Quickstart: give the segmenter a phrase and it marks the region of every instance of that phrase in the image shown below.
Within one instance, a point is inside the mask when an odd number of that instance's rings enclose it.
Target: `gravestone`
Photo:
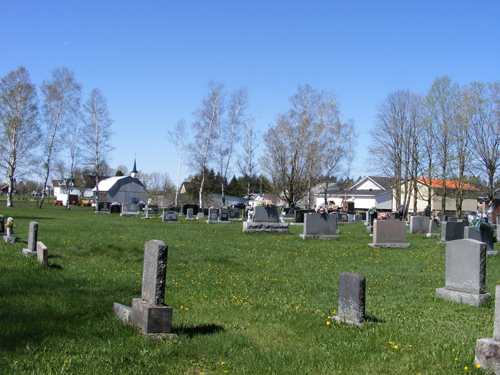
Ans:
[[[429,226],[428,233],[426,234],[426,238],[427,237],[439,236],[439,220],[436,218],[429,220]]]
[[[304,230],[300,237],[304,239],[308,238],[319,239],[334,239],[339,237],[337,234],[337,215],[333,214],[328,214],[310,213],[305,215]]]
[[[294,220],[294,224],[303,224],[305,219],[304,219],[306,214],[316,212],[313,210],[295,210]]]
[[[38,223],[36,222],[30,222],[27,249],[23,249],[22,252],[26,257],[31,256],[37,256],[37,243],[38,227]]]
[[[468,227],[468,222],[463,220],[458,221],[448,221],[442,223],[441,236],[441,244],[446,244],[447,241],[451,241],[460,239],[464,239],[464,230],[467,225]]]
[[[493,252],[494,236],[494,230],[485,230],[481,229],[479,230],[474,226],[468,226],[464,228],[464,239],[473,239],[482,242],[486,243],[487,247],[487,255],[495,255],[489,252]]]
[[[5,225],[5,233],[6,233],[3,237],[5,243],[15,243],[16,239],[16,238],[14,235],[14,230],[13,226],[14,226],[12,217],[8,217],[7,219],[7,223]]]
[[[129,203],[127,204],[122,204],[121,208],[122,208],[120,216],[127,217],[135,217],[139,216],[139,208],[138,204],[134,203]]]
[[[424,233],[428,232],[429,228],[430,218],[426,216],[411,216],[410,219],[410,228],[409,233]]]
[[[485,371],[492,371],[496,374],[500,374],[500,285],[497,285],[495,292],[495,302],[494,325],[493,337],[489,338],[479,339],[476,341],[475,354],[475,364],[480,366],[481,369]]]
[[[209,214],[209,210],[208,208],[204,208],[202,209],[204,216],[207,216],[207,218]]]
[[[355,214],[355,220],[356,222],[363,221],[363,214],[361,213],[357,213],[359,214]]]
[[[121,205],[119,204],[111,204],[110,207],[110,213],[116,213],[120,214],[121,210]]]
[[[249,233],[265,233],[269,232],[278,233],[289,233],[289,223],[279,222],[279,217],[277,208],[275,206],[268,208],[263,207],[265,206],[255,206],[253,210],[252,215],[249,214],[249,220],[243,223],[243,227],[242,231]]]
[[[212,208],[211,209],[210,207],[208,217],[208,221],[206,222],[216,222],[219,220],[218,209]]]
[[[110,212],[110,203],[106,202],[98,202],[98,208],[97,212],[100,213],[105,213],[109,214]]]
[[[132,308],[116,303],[114,305],[114,313],[126,322],[130,321],[146,334],[169,334],[172,330],[172,318],[173,308],[164,304],[166,276],[168,248],[163,241],[155,240],[150,240],[145,245],[141,298],[132,298]]]
[[[347,222],[350,223],[355,223],[355,215],[353,214],[348,214],[347,217]]]
[[[204,219],[205,216],[203,212],[198,212],[197,217],[197,219]]]
[[[147,211],[148,217],[151,216],[158,216],[159,214],[159,209],[158,205],[149,205],[149,204],[145,207],[147,207]]]
[[[192,208],[188,208],[187,211],[186,220],[194,220],[193,215],[193,210]]]
[[[170,211],[172,210],[166,211],[164,209],[162,217],[162,222],[173,223],[179,223],[177,213],[174,211]]]
[[[397,220],[375,220],[373,227],[373,243],[368,244],[369,246],[377,248],[381,247],[386,248],[406,248],[410,246],[410,244],[406,242],[406,227],[404,222]]]
[[[363,322],[365,318],[365,290],[366,278],[356,273],[344,272],[339,275],[338,306],[338,315],[332,318],[338,322],[342,322],[353,325],[363,326]]]
[[[444,221],[447,222],[454,222],[458,221],[457,217],[453,216],[444,215]]]
[[[181,211],[183,216],[186,216],[187,214],[187,210],[191,208],[193,211],[193,215],[197,215],[199,211],[199,206],[195,204],[185,204],[181,206]]]
[[[37,248],[37,259],[43,266],[47,266],[48,264],[48,252],[47,247],[41,242],[39,241],[38,240],[36,250]]]
[[[454,301],[454,302],[474,305],[478,306],[491,297],[491,293],[485,293],[486,259],[486,244],[475,240],[467,239],[451,241],[446,243],[446,260],[445,283],[445,288],[436,289],[436,297]]]
[[[5,227],[4,216],[2,215],[0,215],[0,233],[5,233]]]
[[[497,229],[497,239],[499,239],[500,241],[500,216],[498,216],[496,217]],[[2,227],[3,229],[3,226]]]
[[[229,211],[229,220],[232,220],[237,221],[241,220],[240,217],[240,210],[234,208]]]
[[[222,208],[220,211],[220,221],[227,222],[229,221],[229,214],[227,209],[226,208]]]

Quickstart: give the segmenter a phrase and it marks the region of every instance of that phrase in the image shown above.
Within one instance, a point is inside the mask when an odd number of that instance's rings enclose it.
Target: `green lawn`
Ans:
[[[243,235],[241,222],[221,225],[181,220],[180,224],[162,223],[160,218],[145,220],[95,213],[88,207],[78,207],[69,211],[47,204],[43,210],[34,209],[36,202],[14,201],[18,207],[6,209],[2,200],[0,214],[13,217],[18,242],[11,244],[0,243],[0,373],[5,374],[275,374],[440,374],[479,373],[474,364],[475,339],[493,336],[494,302],[490,301],[480,308],[434,299],[435,289],[444,286],[445,266],[445,248],[421,234],[407,235],[410,249],[374,249],[366,245],[371,241],[362,223],[342,226],[339,239],[328,241],[303,240],[298,236],[304,228],[290,225],[290,235]],[[173,328],[179,340],[157,341],[146,339],[112,315],[114,301],[131,306],[131,299],[140,297],[144,243],[152,239],[163,240],[169,247],[165,302],[174,308]],[[329,322],[337,307],[338,275],[346,270],[366,276],[366,313],[372,324],[359,328]],[[39,223],[39,238],[49,249],[49,267],[43,269],[33,258],[27,259],[20,252],[26,246],[30,220]],[[500,259],[487,258],[486,292],[493,293],[500,280]]]

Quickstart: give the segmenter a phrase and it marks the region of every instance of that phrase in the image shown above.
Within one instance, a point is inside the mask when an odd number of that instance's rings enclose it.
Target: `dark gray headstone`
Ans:
[[[309,213],[313,213],[316,211],[312,210],[295,210],[294,221],[294,223],[304,223],[305,214]]]
[[[461,220],[459,221],[448,221],[442,223],[441,238],[441,244],[445,244],[446,242],[465,238],[464,237],[464,227],[468,226],[468,222]]]
[[[493,250],[494,237],[493,234],[494,234],[493,230],[486,230],[482,229],[478,230],[475,226],[469,226],[464,228],[464,239],[473,239],[482,242],[486,243],[487,247],[487,251],[489,250]]]
[[[220,217],[220,221],[228,221],[229,219],[229,214],[227,209],[226,208],[222,208],[221,211]]]
[[[5,227],[4,216],[2,215],[0,215],[0,233],[4,233],[5,231]]]
[[[302,238],[316,238],[320,239],[337,238],[337,215],[324,214],[314,213],[309,213],[305,215],[304,230],[302,235],[299,236]]]
[[[36,222],[30,222],[29,228],[28,243],[28,250],[36,252],[37,251],[37,247],[38,223]]]
[[[362,323],[365,318],[365,285],[366,281],[364,276],[354,273],[344,272],[339,275],[338,306],[338,316],[334,318],[338,321],[349,323]]]
[[[231,209],[229,212],[229,218],[232,219],[239,219],[240,217],[240,210],[238,209]]]
[[[145,245],[143,273],[142,290],[141,298],[149,303],[156,305],[163,305],[165,293],[165,286],[168,252],[168,248],[163,241],[157,240],[150,240]]]
[[[263,207],[265,206],[255,206],[254,208],[253,219],[254,222],[279,222],[279,217],[277,207],[275,206],[268,208]]]
[[[218,221],[218,209],[212,208],[209,209],[209,213],[208,220],[211,221]]]
[[[110,203],[106,202],[98,202],[98,212],[103,213],[110,213]]]
[[[178,222],[178,217],[176,212],[174,211],[164,211],[162,217],[162,222]]]
[[[182,215],[185,216],[187,215],[187,209],[191,208],[192,210],[193,208],[193,215],[197,215],[199,210],[199,206],[195,204],[183,204],[181,208]]]

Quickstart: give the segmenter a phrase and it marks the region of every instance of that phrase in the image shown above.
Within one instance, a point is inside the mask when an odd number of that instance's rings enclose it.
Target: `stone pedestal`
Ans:
[[[154,305],[142,299],[132,299],[131,322],[134,324],[146,333],[170,333],[172,330],[172,320],[173,308],[165,305]]]
[[[243,222],[243,227],[242,232],[251,233],[251,234],[260,233],[289,233],[289,223],[273,222]]]
[[[362,323],[365,318],[365,285],[366,281],[364,276],[354,273],[344,272],[339,275],[338,309],[338,316],[334,316],[332,319],[338,322],[343,322],[352,325],[364,326]]]
[[[475,363],[480,365],[482,369],[486,371],[491,370],[496,374],[500,374],[500,286],[496,286],[496,294],[493,337],[489,338],[478,339],[476,342],[475,355]]]

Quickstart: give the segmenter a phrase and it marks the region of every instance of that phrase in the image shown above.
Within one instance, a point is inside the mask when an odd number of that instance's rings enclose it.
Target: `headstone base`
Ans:
[[[141,219],[150,219],[152,218],[146,217],[141,217]]]
[[[410,243],[369,243],[368,246],[375,248],[406,248],[410,247]]]
[[[132,302],[131,322],[146,333],[171,333],[172,327],[172,320],[173,308],[169,306],[154,305],[144,300],[135,297]]]
[[[476,340],[475,357],[475,364],[480,365],[482,370],[486,371],[491,370],[496,374],[500,374],[500,341],[495,341],[494,338],[485,338]]]
[[[441,235],[438,233],[426,233],[426,237],[429,238],[439,236]]]
[[[7,243],[15,243],[16,239],[16,237],[12,236],[3,236],[4,242]]]
[[[32,251],[28,249],[23,249],[21,253],[25,255],[25,257],[34,256],[32,257],[37,256],[37,252],[36,251]]]
[[[243,227],[242,232],[251,233],[251,234],[256,233],[265,233],[269,232],[274,233],[289,233],[289,223],[269,222],[243,222]]]
[[[371,323],[372,322],[363,323],[352,321],[342,319],[338,316],[334,316],[330,319],[337,321],[335,322],[340,322],[351,326],[355,325],[359,327],[362,327],[366,324],[370,325]]]
[[[486,256],[498,256],[498,251],[491,250],[487,250],[486,252]]]
[[[298,226],[304,226],[304,223],[289,223],[289,225]]]
[[[451,290],[444,288],[437,288],[435,293],[436,298],[440,298],[456,302],[457,303],[469,304],[475,306],[479,306],[483,303],[488,299],[491,298],[491,293],[477,294],[457,291]]]
[[[337,235],[308,235],[300,234],[299,236],[303,239],[307,239],[305,238],[312,239],[318,239],[322,240],[335,239],[340,237]]]
[[[425,230],[410,230],[406,232],[408,233],[407,234],[425,233],[427,233],[427,231]]]
[[[230,221],[214,221],[206,220],[207,225],[208,224],[212,223],[213,224],[230,224]]]
[[[137,217],[139,216],[138,212],[137,214],[129,213],[121,213],[120,216],[123,217]]]
[[[123,321],[123,322],[128,323],[130,322],[132,312],[132,308],[115,302],[113,306],[113,310],[114,314],[115,315]]]

